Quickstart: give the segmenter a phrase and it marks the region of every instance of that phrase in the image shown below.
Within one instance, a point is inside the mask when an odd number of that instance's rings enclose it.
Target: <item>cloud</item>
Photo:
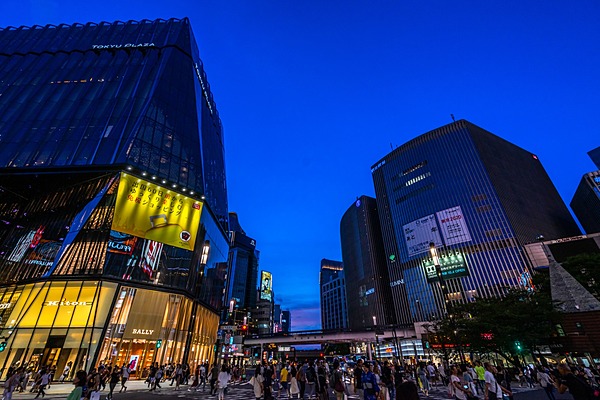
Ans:
[[[291,331],[312,330],[316,330],[321,329],[320,312],[319,306],[314,308],[310,308],[294,309],[291,313]]]

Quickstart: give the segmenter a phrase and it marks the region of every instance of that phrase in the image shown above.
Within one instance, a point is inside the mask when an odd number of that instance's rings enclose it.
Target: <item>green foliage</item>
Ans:
[[[587,289],[598,299],[600,299],[600,253],[586,253],[575,256],[569,258],[561,264],[566,271],[570,273],[573,277]]]
[[[432,325],[430,329],[437,341],[451,343],[464,351],[468,347],[468,352],[489,353],[497,353],[516,365],[520,364],[519,355],[536,348],[536,346],[547,343],[547,339],[553,334],[553,321],[559,316],[553,306],[549,289],[549,280],[547,274],[538,274],[534,279],[536,289],[533,293],[520,288],[507,289],[503,298],[479,298],[470,303],[457,305],[452,308],[452,315],[447,318]],[[518,342],[521,350],[514,344]]]

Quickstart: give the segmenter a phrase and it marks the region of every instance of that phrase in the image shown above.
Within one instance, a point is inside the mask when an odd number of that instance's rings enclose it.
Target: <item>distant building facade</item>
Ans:
[[[260,253],[256,248],[256,240],[247,236],[241,227],[236,213],[230,213],[231,243],[228,262],[229,264],[229,273],[227,285],[227,303],[234,299],[237,309],[249,311],[256,306],[256,291],[258,279],[259,258]]]
[[[342,262],[325,259],[321,259],[320,278],[321,317],[322,330],[344,329],[348,328],[348,322],[346,298],[344,268]]]
[[[570,205],[577,218],[583,227],[586,233],[593,233],[600,232],[600,170],[585,174],[582,178],[571,201]]]
[[[350,206],[341,219],[340,228],[341,247],[346,283],[346,293],[348,312],[348,323],[350,329],[361,329],[373,326],[374,322],[373,316],[378,325],[390,325],[396,322],[394,307],[382,235],[377,204],[374,198],[366,196],[361,196]]]
[[[284,333],[289,333],[291,330],[291,314],[290,310],[282,310],[281,315],[281,332]]]
[[[542,235],[548,239],[575,236],[581,233],[537,156],[465,120],[460,120],[419,136],[394,150],[371,167],[391,284],[399,324],[427,320],[445,315],[445,300],[437,283],[436,269],[430,253],[430,243],[436,248],[448,289],[447,301],[466,302],[477,296],[489,297],[502,295],[506,287],[522,285],[529,273],[522,246]]]
[[[589,157],[590,157],[598,169],[600,169],[600,147],[598,147],[588,152]]]
[[[600,253],[600,233],[592,233],[594,234],[580,235],[572,237],[561,238],[553,240],[545,240],[531,243],[524,246],[525,251],[528,258],[534,268],[550,266],[552,261],[561,263],[574,256],[587,253]]]

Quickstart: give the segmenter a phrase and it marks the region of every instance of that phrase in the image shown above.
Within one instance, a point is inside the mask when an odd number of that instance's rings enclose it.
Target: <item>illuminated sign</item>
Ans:
[[[403,278],[398,280],[394,281],[390,283],[390,286],[393,287],[401,285],[405,283]]]
[[[369,288],[371,289],[366,290],[365,295],[370,295],[375,293],[375,289],[373,288]]]
[[[451,252],[447,254],[439,254],[439,259],[442,277],[445,279],[449,279],[461,277],[469,275],[467,268],[466,261],[462,253],[457,251],[458,252]],[[425,271],[427,280],[429,283],[439,281],[436,271],[436,268],[432,259],[424,259],[423,264]]]
[[[460,206],[453,207],[443,210],[436,213],[440,227],[440,229],[446,245],[451,245],[471,241],[471,237],[468,229]]]
[[[262,271],[261,274],[260,297],[260,299],[265,300],[272,301],[272,275],[271,273],[266,271]]]
[[[112,227],[112,230],[166,244],[188,250],[193,250],[200,221],[203,203],[169,190],[160,186],[125,173],[121,173]]]
[[[154,330],[139,329],[135,329],[135,327],[132,331],[133,334],[136,335],[152,335],[154,332]]]
[[[61,301],[48,301],[43,304],[46,306],[57,306],[55,307],[62,306],[90,306],[94,303],[92,302],[80,301],[68,301],[65,300]]]
[[[110,49],[129,48],[149,47],[153,47],[156,45],[153,43],[141,43],[135,44],[131,43],[128,43],[124,44],[120,44],[98,45],[92,45],[92,49]]]
[[[107,251],[111,253],[130,255],[133,253],[138,238],[134,236],[115,231],[110,231],[110,237],[108,243],[108,247]]]
[[[289,346],[278,346],[278,351],[281,352],[289,352],[291,351],[291,347]]]
[[[0,309],[7,309],[11,307],[12,303],[0,303]]]

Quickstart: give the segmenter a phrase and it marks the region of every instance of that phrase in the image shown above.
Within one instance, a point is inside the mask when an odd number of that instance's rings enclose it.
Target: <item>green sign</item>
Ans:
[[[441,273],[444,280],[467,276],[469,275],[465,259],[462,253],[458,251],[451,251],[445,254],[440,254],[439,258]],[[432,259],[432,258],[423,260],[423,265],[425,270],[427,281],[430,283],[435,282],[439,280],[437,275],[436,268]]]

